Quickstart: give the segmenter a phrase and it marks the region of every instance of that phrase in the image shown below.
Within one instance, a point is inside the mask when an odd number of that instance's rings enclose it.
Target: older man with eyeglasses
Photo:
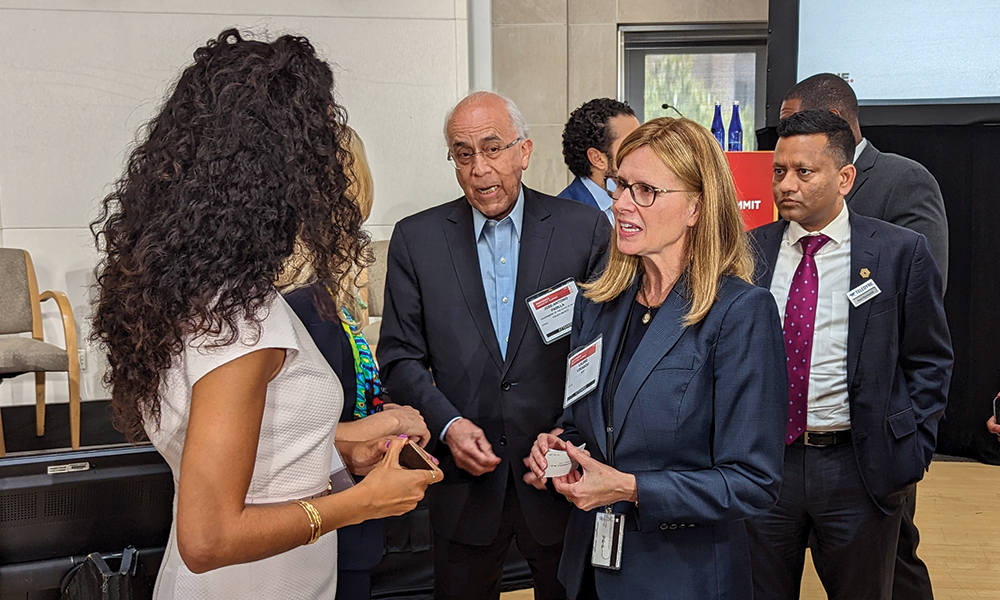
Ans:
[[[465,196],[404,219],[396,225],[388,253],[384,312],[377,354],[387,388],[395,401],[418,408],[439,442],[434,450],[446,474],[439,493],[428,496],[434,537],[436,599],[498,599],[504,559],[513,538],[532,569],[536,599],[563,599],[566,593],[556,576],[569,507],[530,472],[523,461],[538,433],[553,430],[561,413],[569,336],[552,336],[529,311],[528,299],[540,292],[589,279],[599,267],[609,242],[609,224],[599,209],[542,194],[521,185],[533,148],[523,116],[511,100],[490,92],[474,92],[459,102],[445,120],[448,156]]]

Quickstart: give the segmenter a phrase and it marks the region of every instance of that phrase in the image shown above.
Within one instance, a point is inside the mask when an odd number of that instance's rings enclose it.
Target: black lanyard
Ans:
[[[614,467],[614,396],[620,383],[620,378],[616,379],[617,372],[626,337],[628,333],[635,304],[635,300],[630,300],[629,310],[626,318],[624,327],[608,373],[608,379],[604,388],[603,406],[605,419],[607,442],[606,460],[609,466]]]

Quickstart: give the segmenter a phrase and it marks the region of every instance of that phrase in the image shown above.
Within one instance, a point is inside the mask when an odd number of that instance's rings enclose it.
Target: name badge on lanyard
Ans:
[[[610,506],[602,512],[596,512],[594,536],[591,561],[592,566],[614,570],[620,570],[621,563],[625,516],[626,515],[612,512]]]
[[[574,280],[570,278],[551,288],[537,293],[526,299],[527,305],[542,338],[545,344],[549,344],[570,334],[572,326],[573,312],[578,290]]]

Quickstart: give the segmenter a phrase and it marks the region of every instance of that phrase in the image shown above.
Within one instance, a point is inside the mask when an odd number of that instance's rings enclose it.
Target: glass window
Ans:
[[[764,77],[766,66],[766,28],[750,25],[728,26],[724,24],[718,27],[693,26],[658,28],[622,28],[624,51],[623,94],[642,122],[657,117],[682,115],[711,129],[715,104],[720,102],[723,123],[728,131],[734,101],[739,101],[741,125],[744,131],[744,150],[756,150],[755,130],[764,127]]]

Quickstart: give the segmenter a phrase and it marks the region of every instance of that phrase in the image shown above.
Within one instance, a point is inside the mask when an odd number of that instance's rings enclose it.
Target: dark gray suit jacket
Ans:
[[[915,231],[925,236],[932,256],[941,273],[945,290],[947,285],[949,238],[948,222],[943,198],[938,184],[932,175],[920,163],[896,154],[879,152],[869,141],[856,162],[857,176],[853,188],[845,198],[849,208],[858,214],[883,220]]]
[[[858,307],[848,306],[847,374],[852,440],[859,468],[870,497],[888,514],[900,506],[909,485],[920,480],[935,450],[938,422],[944,413],[954,363],[949,330],[944,311],[941,277],[923,236],[905,228],[850,212],[851,242],[850,290],[865,282],[860,271],[865,267],[882,292]],[[755,283],[769,289],[787,221],[781,220],[754,229],[750,234],[758,249]]]
[[[455,416],[464,416],[483,429],[501,463],[493,472],[476,477],[458,468],[445,443],[435,448],[445,475],[443,482],[428,489],[432,526],[438,535],[464,544],[481,545],[493,542],[498,532],[506,487],[511,474],[527,524],[539,544],[552,545],[563,539],[569,504],[553,492],[537,490],[521,481],[526,469],[524,462],[538,433],[550,431],[561,414],[569,337],[545,345],[528,311],[525,298],[569,278],[584,282],[597,270],[608,245],[610,225],[602,212],[574,201],[545,195],[526,188],[518,269],[506,360],[502,357],[486,301],[473,227],[472,208],[464,197],[401,220],[395,227],[388,251],[384,311],[377,354],[383,379],[393,400],[419,409],[434,437]]]

